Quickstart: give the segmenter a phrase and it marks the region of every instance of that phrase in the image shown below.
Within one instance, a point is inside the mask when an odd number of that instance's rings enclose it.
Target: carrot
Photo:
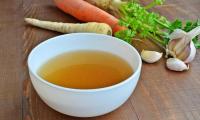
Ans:
[[[90,4],[85,1],[81,0],[54,0],[57,7],[66,13],[67,13],[82,21],[87,22],[97,22],[106,23],[111,26],[112,29],[114,33],[120,30],[124,30],[125,28],[117,24],[119,20],[113,16],[97,7]]]
[[[55,31],[63,33],[68,33],[83,32],[87,32],[98,33],[103,34],[112,35],[112,30],[110,26],[104,23],[98,23],[94,22],[82,23],[81,24],[77,23],[64,23],[58,22],[42,21],[37,19],[29,18],[25,18],[25,21],[30,24],[38,27],[46,29]]]

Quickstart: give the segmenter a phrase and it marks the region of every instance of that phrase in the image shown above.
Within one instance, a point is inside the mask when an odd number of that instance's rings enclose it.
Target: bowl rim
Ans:
[[[58,35],[60,36],[53,37],[46,40],[40,43],[33,48],[30,53],[29,53],[27,62],[28,64],[28,68],[29,74],[33,74],[32,75],[37,78],[36,79],[49,86],[54,88],[66,91],[79,92],[92,92],[103,91],[116,88],[125,84],[131,80],[132,80],[132,78],[136,77],[136,76],[138,73],[140,77],[140,74],[142,66],[142,61],[140,55],[136,49],[131,45],[124,41],[118,38],[111,36],[102,34],[92,33],[69,33],[71,34]],[[73,35],[75,35],[85,35],[89,36],[93,35],[97,37],[100,36],[102,36],[107,37],[111,39],[117,39],[115,40],[121,43],[119,44],[123,44],[130,48],[134,52],[135,52],[137,57],[139,61],[137,62],[139,63],[137,69],[135,70],[134,71],[131,76],[130,76],[126,79],[116,84],[109,86],[100,88],[84,89],[71,88],[65,87],[60,86],[47,81],[40,77],[37,73],[38,72],[33,72],[33,71],[30,66],[31,58],[34,53],[34,52],[36,49],[44,44],[46,44],[50,41],[56,40],[61,37],[75,36]],[[139,80],[137,80],[136,85],[138,81]],[[32,78],[31,81],[32,83]]]

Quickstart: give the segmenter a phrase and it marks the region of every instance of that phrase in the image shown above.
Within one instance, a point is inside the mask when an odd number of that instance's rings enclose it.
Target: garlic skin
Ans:
[[[154,51],[142,50],[141,55],[142,60],[148,63],[154,63],[158,61],[158,59],[159,61],[162,56],[164,54],[159,52]]]
[[[186,63],[191,63],[189,62],[193,61],[193,59],[194,59],[196,54],[196,50],[195,46],[193,42],[190,43],[190,48],[191,50],[189,56],[183,61]]]
[[[176,58],[171,58],[167,59],[166,65],[169,70],[176,71],[180,71],[178,72],[183,71],[190,69],[189,68],[189,66],[188,66],[182,61]]]
[[[171,39],[169,40],[181,38],[185,36],[186,35],[188,34],[184,31],[180,29],[176,29],[170,34],[169,38]]]
[[[192,40],[195,37],[199,34],[200,34],[200,26],[199,26],[195,28],[194,29],[187,33],[184,31],[180,29],[173,30],[175,31],[173,32],[172,32],[170,36],[170,40],[167,46],[166,47],[166,54],[167,56],[170,55],[183,61],[186,63],[190,63],[195,57],[196,53],[196,49],[194,44]]]

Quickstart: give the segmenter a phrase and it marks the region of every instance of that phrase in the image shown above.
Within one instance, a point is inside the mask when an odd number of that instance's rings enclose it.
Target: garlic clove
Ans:
[[[188,57],[183,61],[186,63],[190,63],[192,60],[193,62],[193,60],[195,57],[196,53],[196,49],[194,44],[191,40],[190,45],[190,53]]]
[[[166,54],[168,51],[168,55],[169,53],[170,55],[183,61],[186,63],[190,63],[195,57],[196,53],[196,49],[194,44],[192,41],[186,46],[185,47],[182,51],[178,50],[179,48],[175,50],[174,48],[172,49],[168,47],[167,51],[168,50],[167,52],[166,50]],[[177,42],[176,39],[171,42],[176,41]],[[174,42],[173,45],[175,44]]]
[[[175,29],[170,35],[170,37],[169,35],[170,40],[176,39],[184,37],[187,33],[184,31],[180,29]]]
[[[167,60],[166,65],[169,70],[176,71],[184,71],[189,69],[189,66],[188,66],[182,61],[176,58],[170,58],[168,59]]]
[[[194,43],[192,42],[192,38],[193,38],[199,34],[200,34],[200,26],[195,28],[194,29],[187,33],[180,29],[173,30],[175,31],[173,32],[172,32],[170,36],[170,40],[167,46],[166,47],[166,56],[170,55],[183,61],[186,63],[188,63],[192,61],[195,57],[196,53],[196,49]]]
[[[189,39],[185,36],[185,37],[180,38],[173,49],[173,50],[177,56],[179,54],[186,48],[184,47],[189,46],[191,40],[187,40]]]
[[[158,59],[159,61],[162,56],[164,54],[159,52],[154,51],[142,50],[141,55],[142,60],[148,63],[154,63],[158,61]]]
[[[190,45],[187,45],[182,52],[176,55],[176,59],[177,58],[184,61],[185,60],[189,57],[191,50]]]
[[[172,51],[177,43],[180,39],[172,39],[174,40],[170,40],[168,44],[167,48]]]

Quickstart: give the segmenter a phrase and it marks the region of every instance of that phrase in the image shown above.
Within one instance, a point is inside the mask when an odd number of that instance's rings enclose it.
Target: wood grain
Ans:
[[[0,68],[0,120],[77,120],[83,119],[77,118],[61,114],[48,107],[39,97],[33,88],[29,77],[26,63],[28,55],[32,48],[41,42],[51,37],[59,35],[58,33],[37,28],[25,24],[23,20],[24,17],[32,17],[47,20],[67,22],[78,22],[76,19],[62,12],[55,7],[52,1],[48,0],[1,0],[0,3]],[[190,65],[191,69],[186,72],[180,73],[169,71],[165,68],[165,61],[164,59],[157,63],[152,65],[148,64],[143,64],[141,77],[136,89],[128,101],[117,110],[103,116],[92,118],[86,118],[82,120],[200,120],[200,76],[199,78],[200,70],[200,54],[198,49],[196,60]],[[154,8],[153,11],[156,11],[172,20],[178,17],[183,20],[191,19],[194,20],[200,17],[199,11],[200,11],[200,0],[166,0],[166,4],[163,6]],[[147,4],[149,0],[141,0],[142,4]],[[153,47],[147,49],[155,49]]]
[[[0,120],[9,120],[18,119],[16,120],[22,119],[22,88],[21,73],[23,73],[23,71],[21,68],[22,63],[21,58],[21,47],[22,43],[21,38],[23,31],[24,27],[21,24],[21,22],[14,22],[17,21],[21,21],[22,17],[22,9],[18,9],[21,7],[22,0],[18,0],[18,2],[13,2],[13,4],[9,4],[11,3],[5,0],[0,2],[0,55]]]

